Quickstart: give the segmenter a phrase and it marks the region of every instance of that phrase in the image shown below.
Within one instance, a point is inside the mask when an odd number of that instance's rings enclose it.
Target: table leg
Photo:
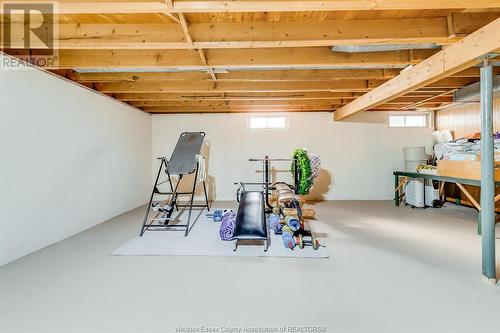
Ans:
[[[439,191],[439,199],[443,202],[445,201],[443,197],[445,182],[446,181],[442,181],[440,182]]]
[[[394,199],[394,203],[396,207],[399,206],[399,176],[397,175],[395,175],[395,186]]]
[[[482,234],[481,219],[481,212],[479,209],[478,213],[477,228],[477,235],[481,235]]]

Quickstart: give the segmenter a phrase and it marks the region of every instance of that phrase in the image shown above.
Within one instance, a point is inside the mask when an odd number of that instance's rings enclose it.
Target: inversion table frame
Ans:
[[[185,228],[185,236],[187,236],[190,230],[191,217],[193,208],[207,208],[209,211],[209,206],[205,180],[202,181],[205,200],[205,205],[200,205],[193,204],[194,197],[200,165],[197,158],[200,152],[205,136],[205,132],[184,132],[180,136],[170,160],[165,157],[158,157],[161,161],[145,215],[139,236],[143,235],[145,231],[177,231],[181,228]],[[172,216],[174,208],[179,212],[179,207],[183,208],[188,207],[188,219],[186,224],[174,224],[170,225],[169,222],[173,220]],[[152,205],[155,195],[171,196],[165,200],[167,209],[161,209],[150,219],[150,213],[153,208]],[[178,187],[184,175],[188,175],[194,173],[192,192],[179,192]],[[177,201],[179,195],[191,195],[188,204],[179,204]],[[158,189],[158,186],[168,181],[170,188],[170,192],[163,192]],[[179,177],[174,189],[172,182],[171,176],[176,175]],[[166,181],[159,182],[162,171],[166,173],[167,177]],[[164,224],[159,224],[155,223],[163,213]]]

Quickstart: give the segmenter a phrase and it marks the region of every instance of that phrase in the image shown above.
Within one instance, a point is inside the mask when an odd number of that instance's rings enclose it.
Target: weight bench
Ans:
[[[267,225],[266,222],[265,211],[264,194],[260,191],[247,191],[242,194],[240,201],[235,224],[235,228],[233,236],[233,240],[234,244],[233,251],[237,251],[238,241],[243,240],[260,240],[264,241],[264,251],[267,251],[268,247]]]

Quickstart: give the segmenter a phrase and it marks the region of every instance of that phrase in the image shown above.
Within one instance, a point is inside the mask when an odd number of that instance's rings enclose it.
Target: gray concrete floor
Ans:
[[[471,209],[449,205],[441,209],[412,210],[406,207],[395,208],[390,201],[336,201],[316,204],[318,221],[313,223],[315,230],[324,235],[330,259],[211,257],[121,257],[108,255],[116,248],[137,235],[143,210],[136,209],[70,238],[0,268],[0,333],[27,332],[103,332],[175,332],[178,326],[196,328],[244,327],[278,329],[285,326],[285,333],[298,328],[293,325],[325,327],[327,332],[483,332],[500,332],[500,286],[486,282],[481,277],[480,239],[476,234],[476,213]]]

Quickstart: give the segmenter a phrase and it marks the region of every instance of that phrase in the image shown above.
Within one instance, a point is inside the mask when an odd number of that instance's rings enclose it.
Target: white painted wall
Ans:
[[[152,115],[153,158],[160,156],[170,157],[179,135],[182,131],[205,131],[210,145],[208,162],[208,174],[212,177],[210,183],[215,183],[217,200],[233,200],[235,191],[233,183],[241,180],[248,181],[261,181],[261,175],[256,172],[260,165],[247,162],[249,157],[262,157],[267,154],[272,157],[289,157],[295,148],[302,147],[321,156],[323,171],[314,189],[314,198],[350,200],[366,200],[389,199],[393,197],[393,170],[403,169],[403,147],[425,145],[429,153],[432,140],[429,135],[431,128],[417,129],[413,128],[401,129],[388,128],[384,120],[386,115],[374,117],[370,112],[364,117],[367,123],[363,123],[363,117],[357,117],[356,122],[333,122],[331,113],[289,113],[289,128],[285,130],[247,130],[248,114],[164,115]],[[289,172],[279,174],[279,179],[288,180]],[[288,170],[288,164],[275,164],[277,168]],[[154,161],[153,168],[155,174],[158,163]]]
[[[151,117],[137,110],[39,70],[34,69],[18,70],[0,70],[0,265],[4,264],[65,238],[145,203],[150,190],[151,156]]]

